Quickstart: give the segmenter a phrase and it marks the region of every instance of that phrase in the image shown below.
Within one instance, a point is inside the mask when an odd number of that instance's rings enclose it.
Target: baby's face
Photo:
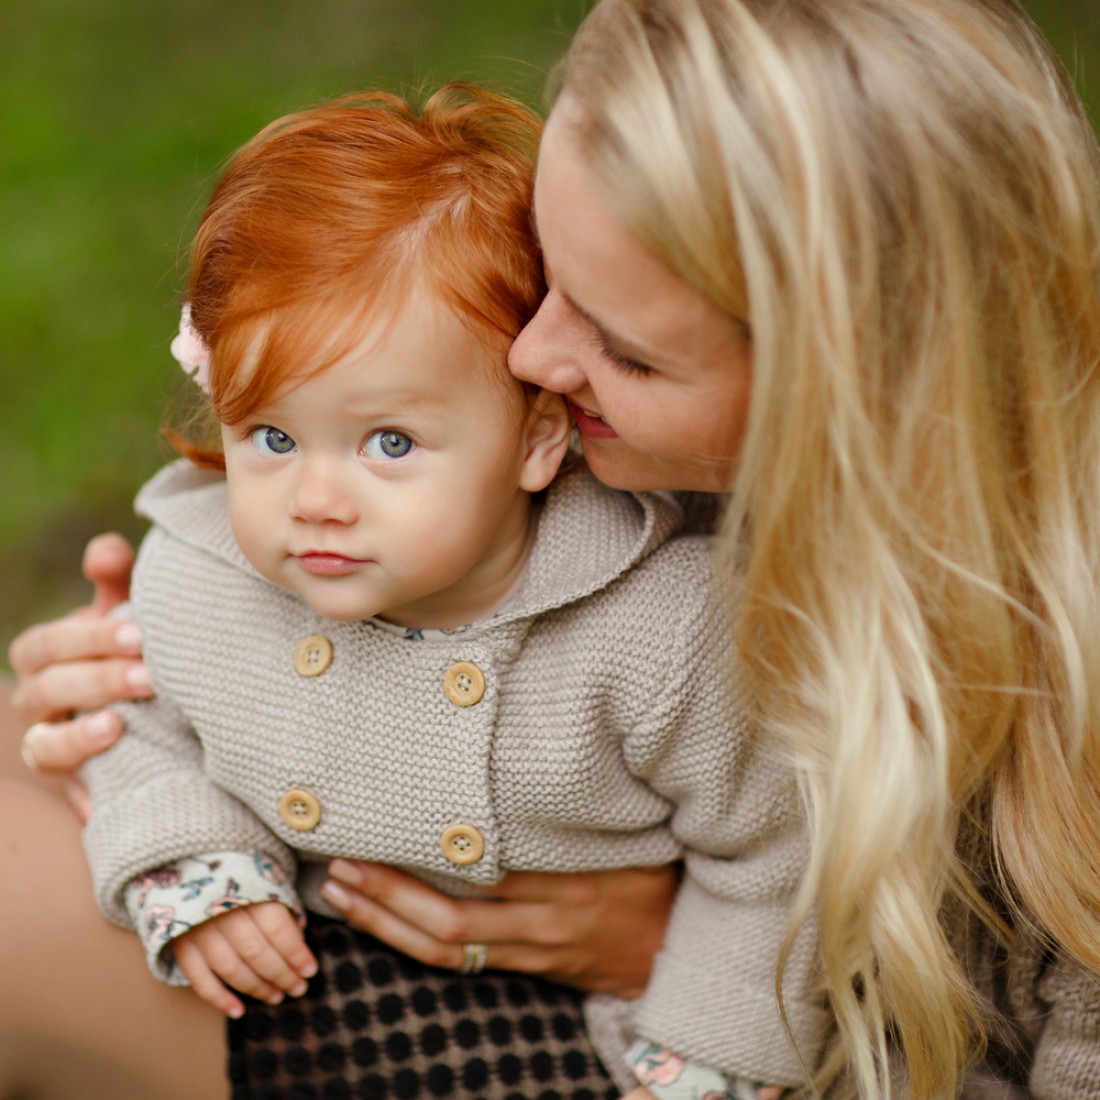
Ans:
[[[405,626],[457,627],[491,610],[514,580],[527,546],[530,496],[521,486],[525,459],[526,400],[505,367],[506,341],[494,349],[475,336],[443,303],[420,294],[389,324],[371,332],[351,355],[256,411],[246,424],[223,428],[232,528],[243,552],[263,577],[298,594],[319,614],[339,621],[381,616]]]

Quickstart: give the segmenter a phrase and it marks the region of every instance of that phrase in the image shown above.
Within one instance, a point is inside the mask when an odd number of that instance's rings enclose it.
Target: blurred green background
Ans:
[[[373,86],[410,90],[458,78],[488,81],[538,105],[545,77],[590,0],[181,0],[0,0],[0,451],[0,646],[28,623],[68,610],[88,594],[78,572],[82,547],[90,535],[112,528],[138,538],[142,529],[129,513],[133,491],[166,458],[157,427],[181,377],[169,356],[188,240],[209,186],[223,158],[268,120],[340,93]],[[1073,71],[1094,115],[1100,107],[1100,0],[1024,0]]]

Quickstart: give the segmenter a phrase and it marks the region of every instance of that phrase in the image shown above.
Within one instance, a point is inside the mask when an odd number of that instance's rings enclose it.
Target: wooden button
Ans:
[[[481,834],[474,826],[467,824],[456,824],[443,831],[440,838],[440,847],[445,857],[451,862],[457,865],[469,865],[477,862],[484,853],[484,840]]]
[[[309,831],[317,826],[321,817],[321,804],[314,795],[303,789],[292,789],[283,794],[279,804],[280,815],[285,824],[298,831]]]
[[[304,677],[314,677],[322,674],[329,668],[333,659],[333,645],[328,639],[320,635],[311,635],[301,641],[296,648],[294,655],[294,666],[297,673]]]
[[[464,707],[476,704],[483,698],[486,686],[485,676],[478,666],[470,662],[457,662],[446,671],[444,678],[444,691],[450,701],[459,706]]]

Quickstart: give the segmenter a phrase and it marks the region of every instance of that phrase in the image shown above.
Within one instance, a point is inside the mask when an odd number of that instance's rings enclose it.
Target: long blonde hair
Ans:
[[[867,1097],[890,1094],[889,1048],[903,1051],[908,1092],[916,1097],[954,1097],[992,1022],[952,945],[960,905],[1005,937],[1023,922],[1087,966],[1100,971],[1100,884],[1094,860],[1100,820],[1100,166],[1095,139],[1064,70],[1016,0],[600,0],[576,38],[563,70],[563,93],[580,108],[578,145],[624,226],[683,278],[752,326],[755,368],[749,424],[720,548],[728,568],[742,554],[738,648],[770,728],[789,744],[798,763],[814,843],[802,908],[819,923],[822,976],[839,1028],[818,1082]]]

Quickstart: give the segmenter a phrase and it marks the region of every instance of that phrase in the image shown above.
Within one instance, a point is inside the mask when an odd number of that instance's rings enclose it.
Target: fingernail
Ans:
[[[360,872],[358,867],[342,859],[334,859],[329,866],[329,873],[334,877],[339,879],[348,884],[353,885],[358,883],[361,877]]]
[[[320,893],[337,910],[344,911],[350,907],[351,901],[349,894],[344,888],[333,881],[329,880],[322,885]]]
[[[266,1003],[270,1005],[277,1005],[282,1003],[284,999],[284,995],[281,991],[277,993],[273,994],[266,999]]]
[[[300,997],[305,994],[308,988],[307,983],[303,981],[294,986],[290,991],[290,995],[293,997]]]
[[[136,692],[152,692],[152,686],[148,671],[144,664],[140,664],[130,667],[125,674],[125,683]]]
[[[313,959],[300,968],[300,972],[303,978],[309,979],[315,976],[318,970],[317,964]]]
[[[118,728],[108,713],[101,712],[92,716],[87,720],[85,728],[88,740],[98,746],[108,745],[116,740],[118,733]]]
[[[142,636],[139,628],[134,622],[123,622],[115,632],[115,644],[125,653],[136,655],[140,654],[142,646]]]
[[[236,1005],[229,1009],[227,1015],[233,1019],[240,1019],[244,1013],[243,1007],[239,1005]]]

